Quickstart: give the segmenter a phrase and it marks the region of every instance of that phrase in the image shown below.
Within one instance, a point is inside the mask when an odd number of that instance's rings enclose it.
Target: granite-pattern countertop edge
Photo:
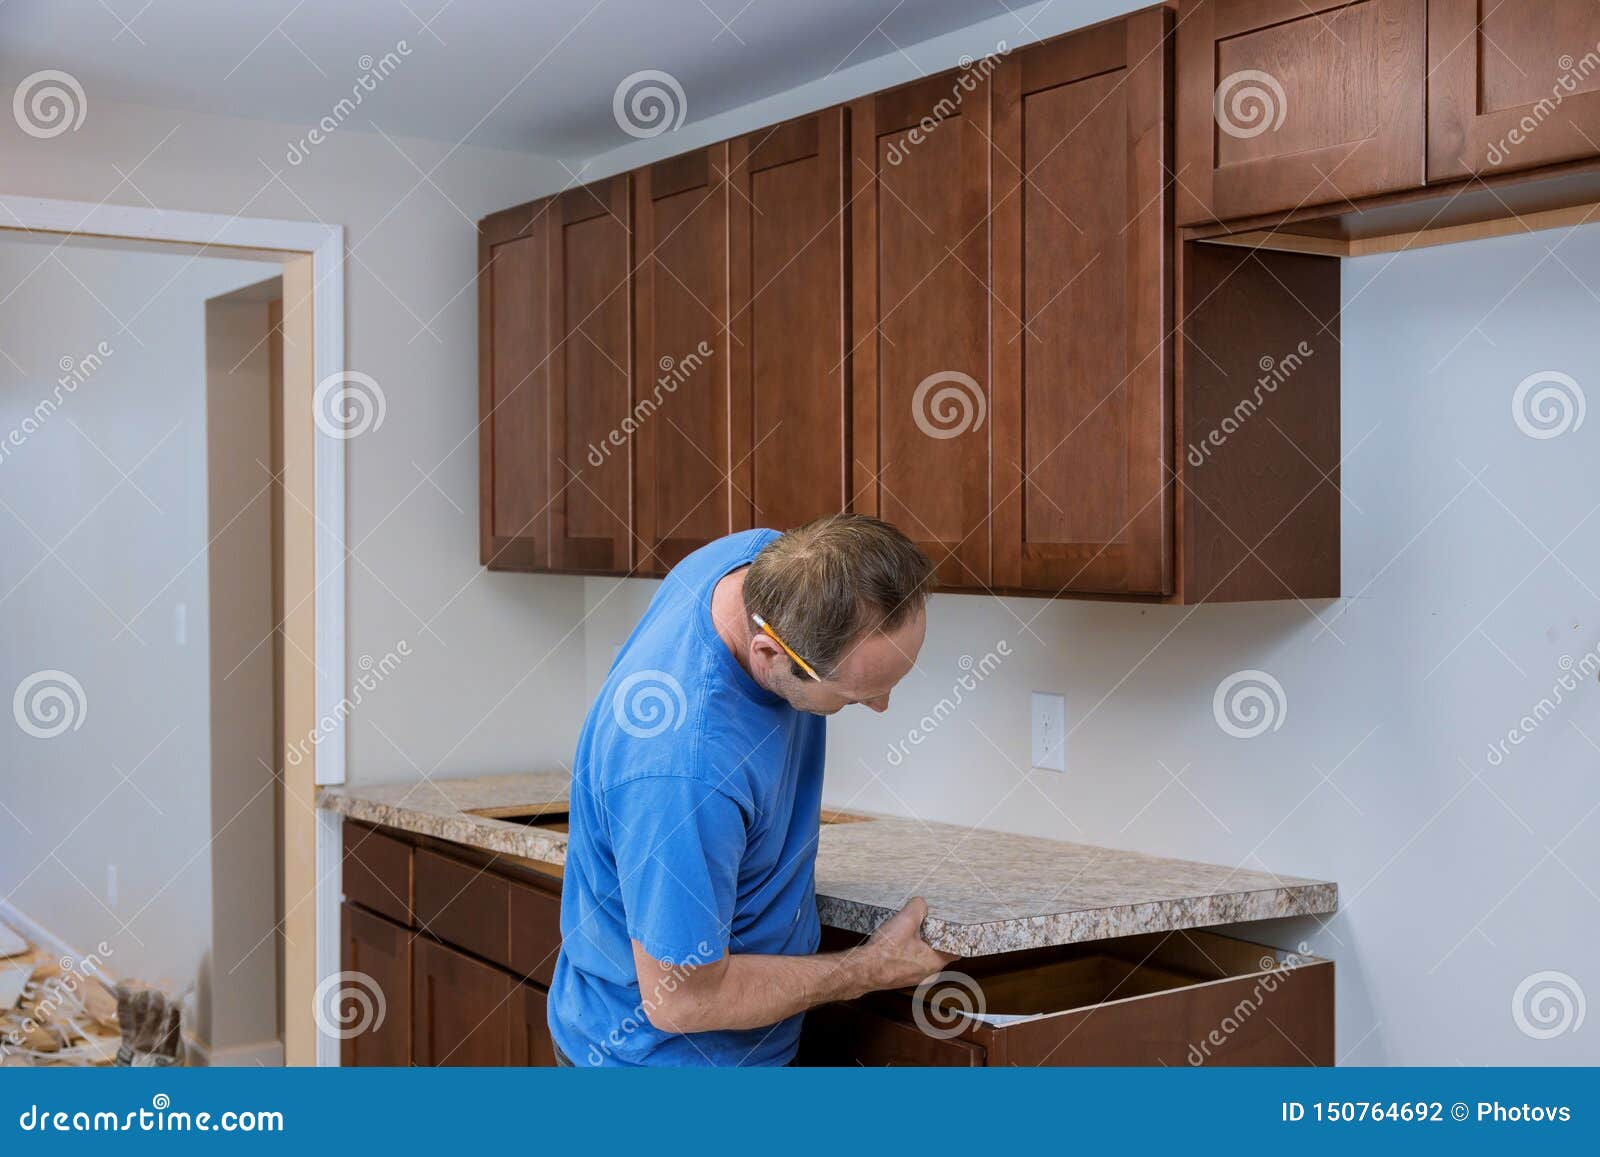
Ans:
[[[922,930],[931,947],[960,956],[971,957],[1149,933],[1218,926],[1264,919],[1334,913],[1339,906],[1336,883],[1289,878],[1279,886],[1082,908],[1042,914],[1024,914],[988,921],[951,920],[931,912]],[[319,806],[356,820],[428,836],[492,852],[560,865],[566,861],[566,835],[472,814],[445,796],[445,786],[464,792],[484,783],[506,790],[526,777],[494,777],[481,780],[433,780],[434,797],[407,804],[420,785],[384,785],[370,789],[325,786],[319,793]],[[817,907],[823,925],[851,932],[869,933],[895,912],[895,908],[865,900],[825,894],[825,847],[819,849]],[[557,805],[568,799],[564,781],[557,786],[556,773],[538,773],[532,778],[543,790],[514,789],[526,804]],[[401,795],[397,801],[373,798],[371,792]],[[1168,857],[1144,857],[1151,860],[1172,860]]]

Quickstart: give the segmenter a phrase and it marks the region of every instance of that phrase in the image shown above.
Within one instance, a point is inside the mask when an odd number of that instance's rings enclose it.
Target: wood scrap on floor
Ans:
[[[0,949],[8,949],[0,959],[0,1067],[56,1066],[61,1067],[109,1066],[115,1061],[121,1039],[116,998],[98,978],[81,969],[71,958],[59,959],[42,948],[34,948],[4,925],[0,925]],[[8,951],[14,947],[12,936],[21,943],[21,951]]]

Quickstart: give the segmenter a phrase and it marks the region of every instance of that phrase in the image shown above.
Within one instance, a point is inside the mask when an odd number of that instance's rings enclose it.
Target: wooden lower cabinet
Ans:
[[[1333,963],[1319,958],[1286,956],[1274,950],[1206,932],[1175,932],[960,962],[940,982],[927,986],[921,999],[912,992],[881,993],[807,1014],[800,1059],[806,1065],[1200,1066],[1204,1065],[1325,1066],[1334,1064]],[[953,1011],[973,1008],[1005,1018],[999,1023],[974,1020]]]
[[[411,1064],[413,933],[406,927],[348,902],[342,905],[342,971],[366,978],[353,981],[347,976],[346,983],[330,995],[330,1000],[343,1002],[339,1005],[322,1009],[332,1023],[353,1031],[341,1040],[341,1065],[347,1067],[402,1066]],[[354,1017],[346,1025],[346,1014]]]
[[[543,988],[530,984],[514,985],[508,1007],[511,1057],[510,1064],[522,1067],[556,1067],[554,1046],[547,1019],[547,994]]]
[[[509,1007],[513,983],[507,974],[452,949],[419,936],[414,945],[412,1005],[413,1035],[412,1064],[428,1066],[505,1066],[511,1062]]]

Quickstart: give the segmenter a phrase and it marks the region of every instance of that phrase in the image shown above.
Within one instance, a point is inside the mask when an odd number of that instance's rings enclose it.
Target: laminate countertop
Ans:
[[[969,957],[1132,935],[1337,911],[1338,893],[1334,883],[1093,846],[904,818],[854,813],[842,822],[825,822],[821,828],[816,866],[817,903],[822,924],[854,932],[870,932],[914,895],[924,896],[930,908],[923,935],[937,949]],[[479,849],[559,865],[566,859],[566,833],[472,813],[516,809],[549,813],[565,810],[569,776],[560,771],[322,790],[318,805],[356,820],[422,834]]]

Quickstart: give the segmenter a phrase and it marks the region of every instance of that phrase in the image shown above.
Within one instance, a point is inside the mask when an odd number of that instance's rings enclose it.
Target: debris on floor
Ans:
[[[115,1062],[122,1037],[118,1022],[118,1000],[91,968],[69,957],[58,958],[46,950],[35,946],[0,922],[0,1067],[56,1066],[61,1067],[109,1066]]]

